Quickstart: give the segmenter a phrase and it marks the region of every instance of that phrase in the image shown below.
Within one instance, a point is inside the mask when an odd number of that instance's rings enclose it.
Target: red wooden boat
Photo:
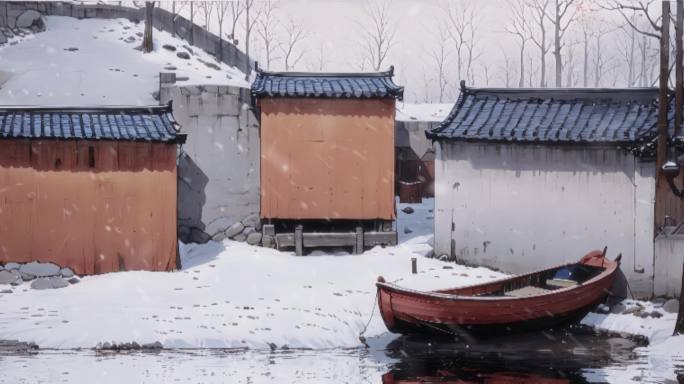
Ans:
[[[606,259],[604,251],[593,251],[582,257],[578,263],[563,265],[539,271],[482,284],[450,289],[423,292],[400,287],[379,277],[377,282],[379,309],[385,324],[391,332],[404,334],[423,333],[438,333],[459,336],[480,336],[495,333],[541,329],[578,319],[605,299],[612,285],[619,267],[621,254],[614,260]]]

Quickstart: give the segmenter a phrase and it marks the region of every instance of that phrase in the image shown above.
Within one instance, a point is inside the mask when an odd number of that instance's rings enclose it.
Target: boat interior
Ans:
[[[564,288],[580,285],[598,275],[605,270],[605,268],[581,264],[577,263],[514,277],[485,284],[460,288],[436,291],[440,293],[464,296],[493,297],[524,297],[533,296]]]

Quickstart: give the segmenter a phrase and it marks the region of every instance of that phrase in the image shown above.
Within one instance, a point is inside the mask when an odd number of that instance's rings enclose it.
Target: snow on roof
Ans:
[[[396,121],[414,121],[441,122],[446,118],[453,107],[453,104],[423,104],[401,103],[397,103],[396,110]]]
[[[245,74],[236,68],[217,61],[209,54],[166,32],[154,29],[154,51],[145,55],[137,49],[141,44],[144,23],[137,24],[125,19],[86,19],[80,20],[70,17],[50,16],[46,18],[47,31],[23,38],[17,45],[0,45],[0,105],[82,106],[87,105],[147,105],[159,103],[152,96],[159,88],[159,72],[176,72],[178,85],[226,85],[249,88],[250,84],[245,79]]]

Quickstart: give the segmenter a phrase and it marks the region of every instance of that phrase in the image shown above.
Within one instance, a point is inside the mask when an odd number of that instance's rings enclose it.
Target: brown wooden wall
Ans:
[[[344,99],[272,98],[261,99],[261,218],[296,219],[376,219],[391,220],[395,218],[394,195],[394,129],[395,103],[393,99],[354,100]]]
[[[0,262],[51,261],[61,266],[69,266],[78,274],[94,274],[123,270],[147,270],[162,271],[176,268],[177,237],[176,232],[176,203],[177,185],[175,144],[107,141],[53,140],[35,141],[2,139],[0,143]]]
[[[657,169],[655,200],[655,236],[657,236],[660,228],[666,225],[679,225],[684,219],[684,199],[675,195],[666,178],[659,169]],[[680,189],[684,188],[684,172],[674,179],[676,186]],[[665,220],[667,215],[672,219]]]

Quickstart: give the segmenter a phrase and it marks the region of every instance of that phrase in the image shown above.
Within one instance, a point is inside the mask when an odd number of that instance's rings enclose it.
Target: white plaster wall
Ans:
[[[673,228],[667,228],[664,232],[658,235],[655,242],[655,259],[654,268],[656,277],[654,281],[654,295],[658,296],[679,297],[681,288],[684,257],[684,234],[670,234]]]
[[[435,253],[451,255],[464,262],[485,265],[513,273],[519,273],[577,260],[587,252],[607,246],[610,258],[622,253],[622,268],[635,294],[649,297],[653,289],[653,205],[655,189],[653,163],[642,163],[628,152],[614,148],[579,148],[502,144],[458,143],[437,142],[436,146],[435,227]]]
[[[181,237],[191,241],[206,241],[210,237],[221,240],[224,231],[236,222],[259,213],[259,124],[249,104],[249,90],[241,88],[224,86],[187,86],[164,84],[160,91],[160,99],[163,104],[173,100],[173,115],[182,126],[181,131],[188,134],[187,141],[182,148],[185,158],[179,159],[179,230]]]

